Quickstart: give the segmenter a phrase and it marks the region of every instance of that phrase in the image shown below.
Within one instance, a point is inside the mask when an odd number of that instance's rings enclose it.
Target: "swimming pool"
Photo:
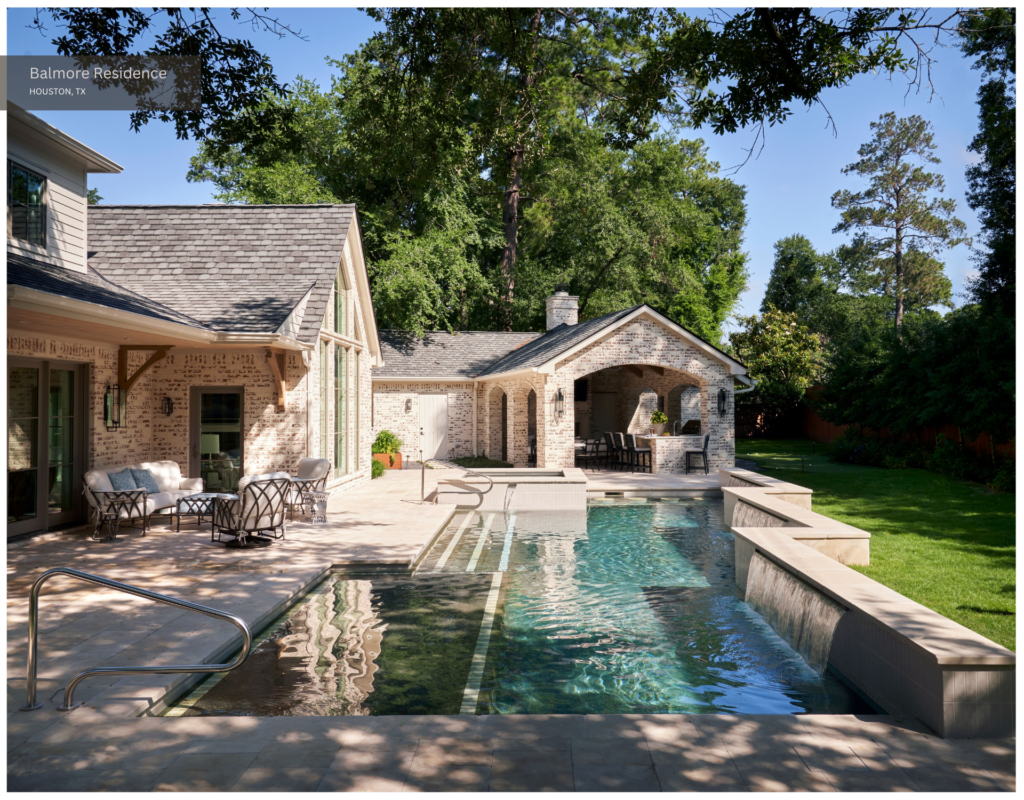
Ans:
[[[259,637],[252,655],[240,670],[207,679],[166,713],[174,715],[318,715],[576,713],[863,713],[871,710],[833,674],[819,675],[745,603],[735,584],[732,537],[722,520],[723,506],[719,499],[592,501],[585,512],[459,513],[427,552],[413,575],[332,575]]]

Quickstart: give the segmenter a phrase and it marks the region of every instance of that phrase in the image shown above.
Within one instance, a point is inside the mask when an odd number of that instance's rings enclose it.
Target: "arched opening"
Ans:
[[[528,464],[535,466],[537,462],[537,396],[535,391],[531,389],[527,396],[528,439],[529,444],[528,459],[527,457]]]
[[[662,411],[668,416],[667,433],[673,433],[673,423],[692,419],[700,421],[702,431],[708,426],[706,402],[702,394],[701,379],[689,373],[667,367],[638,364],[628,364],[610,367],[583,375],[575,380],[574,391],[575,435],[585,439],[601,439],[605,432],[649,434],[652,425],[650,416],[656,411]]]
[[[667,406],[668,425],[667,429],[671,432],[682,431],[686,433],[701,434],[705,427],[702,411],[701,390],[699,386],[689,383],[674,386],[668,393]]]

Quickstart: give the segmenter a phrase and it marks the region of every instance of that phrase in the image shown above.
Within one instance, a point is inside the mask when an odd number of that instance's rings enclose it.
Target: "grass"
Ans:
[[[448,459],[453,463],[468,469],[491,468],[510,468],[514,465],[506,461],[495,460],[481,456]]]
[[[1015,651],[1015,495],[993,493],[983,485],[917,469],[891,470],[834,463],[829,459],[826,447],[806,440],[737,440],[737,456],[756,461],[765,474],[812,489],[814,511],[872,533],[870,566],[853,568],[906,596]]]

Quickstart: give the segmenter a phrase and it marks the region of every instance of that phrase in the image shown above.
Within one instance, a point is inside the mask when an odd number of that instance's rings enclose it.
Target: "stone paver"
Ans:
[[[141,707],[160,698],[176,676],[96,679],[81,686],[86,706],[70,713],[57,712],[58,691],[73,671],[97,664],[176,662],[228,648],[232,629],[200,617],[56,578],[47,588],[41,614],[40,712],[17,712],[24,699],[25,594],[36,574],[61,563],[143,586],[161,586],[244,615],[256,625],[332,566],[361,559],[410,564],[447,520],[452,509],[419,505],[419,471],[403,471],[332,498],[329,526],[290,525],[288,539],[264,550],[237,553],[209,544],[209,531],[156,529],[145,539],[133,533],[108,546],[73,535],[9,550],[8,790],[17,791],[911,791],[1014,791],[1015,741],[941,740],[918,725],[883,716],[669,715],[665,714],[355,717],[138,717]],[[444,475],[443,470],[428,471],[428,490]]]

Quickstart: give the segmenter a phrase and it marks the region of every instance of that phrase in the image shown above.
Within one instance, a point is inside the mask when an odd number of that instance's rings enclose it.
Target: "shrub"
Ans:
[[[387,430],[382,430],[378,434],[373,444],[372,449],[372,454],[389,454],[393,455],[399,451],[403,443],[396,435]]]
[[[980,457],[940,434],[933,449],[914,443],[867,438],[857,430],[850,428],[840,437],[833,441],[830,448],[833,461],[889,469],[918,468],[962,479],[986,484],[995,491],[1011,493],[1015,491],[1015,464],[1013,459],[1002,459],[994,463],[989,457]]]
[[[650,421],[652,425],[661,424],[665,424],[668,422],[668,418],[666,414],[660,411],[654,411],[651,416]]]
[[[371,463],[371,478],[374,479],[381,477],[385,471],[385,467],[383,463],[377,460],[373,460]]]

